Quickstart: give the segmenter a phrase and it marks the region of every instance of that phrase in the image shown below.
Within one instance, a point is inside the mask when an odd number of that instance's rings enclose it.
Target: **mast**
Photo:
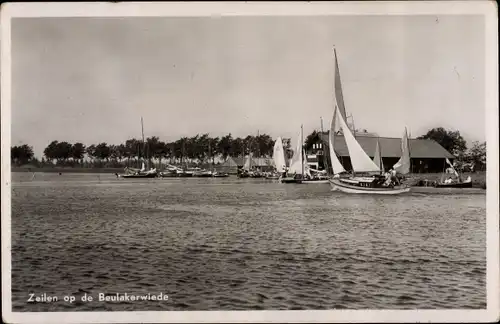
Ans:
[[[378,161],[380,168],[380,174],[384,174],[384,163],[382,159],[382,148],[380,146],[380,135],[377,139],[378,153]]]
[[[301,125],[301,152],[299,153],[303,154],[301,156],[301,164],[302,178],[304,178],[304,158],[303,153],[304,155],[303,144],[303,125]]]
[[[323,139],[324,130],[323,129],[323,121],[322,117],[320,117],[321,125],[321,133],[320,140],[322,153],[323,157],[324,169],[327,170],[328,173],[330,173],[329,170],[326,157],[326,151],[324,150]]]
[[[411,149],[410,145],[411,133],[411,129],[410,129],[408,138],[407,139],[408,152],[409,156],[410,164],[410,173],[412,173],[413,172],[411,156]]]
[[[144,135],[143,118],[141,115],[141,128],[142,140],[143,152],[144,156],[143,159],[145,163],[146,161],[146,147]]]

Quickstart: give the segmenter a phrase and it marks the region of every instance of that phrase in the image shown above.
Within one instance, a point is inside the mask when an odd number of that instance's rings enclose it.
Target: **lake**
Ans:
[[[414,193],[396,196],[349,195],[331,191],[328,184],[283,184],[261,179],[213,178],[118,179],[111,174],[36,173],[12,173],[12,279],[13,311],[72,311],[314,309],[430,309],[486,308],[486,194],[436,194]],[[112,297],[115,293],[141,295],[168,295],[168,301],[150,300],[113,302],[98,300],[99,294]],[[30,294],[58,296],[57,302],[28,303]],[[72,304],[61,299],[66,295],[77,296]],[[79,301],[83,295],[95,297],[92,302]]]

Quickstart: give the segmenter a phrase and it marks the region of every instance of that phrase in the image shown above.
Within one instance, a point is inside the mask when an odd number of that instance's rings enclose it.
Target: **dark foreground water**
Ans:
[[[163,310],[333,309],[407,309],[486,308],[485,276],[486,272],[485,194],[412,194],[389,197],[350,195],[330,191],[329,185],[295,185],[243,179],[153,179],[135,180],[115,179],[113,175],[79,174],[39,174],[33,179],[30,173],[14,173],[12,199],[12,290],[14,311]],[[109,296],[118,293],[168,295],[168,300],[111,302],[99,301],[99,293]],[[50,303],[28,303],[30,293],[57,296],[60,300]],[[63,296],[75,296],[74,303],[64,302]],[[79,301],[86,294],[94,298],[92,302]]]

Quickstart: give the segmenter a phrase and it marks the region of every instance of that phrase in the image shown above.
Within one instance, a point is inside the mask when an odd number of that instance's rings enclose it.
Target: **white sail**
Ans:
[[[404,174],[408,174],[410,171],[410,157],[408,143],[408,139],[406,127],[405,126],[405,131],[403,135],[401,146],[402,146],[402,153],[401,157],[398,161],[393,167],[393,168],[397,173]]]
[[[311,169],[308,163],[307,159],[307,155],[305,154],[304,154],[304,174],[310,177],[312,177],[311,173]]]
[[[302,141],[301,134],[299,134],[298,138],[298,142],[292,158],[291,164],[289,169],[289,173],[294,174],[302,174],[302,165],[303,161],[302,146]]]
[[[337,114],[337,109],[335,109],[334,112],[329,133],[329,146],[330,158],[334,175],[344,172],[346,171],[340,162],[336,154],[334,149],[335,129],[335,122]]]
[[[450,167],[452,171],[455,175],[455,176],[459,177],[459,175],[457,171],[456,170],[453,165],[448,158],[446,158],[446,162]]]
[[[342,116],[338,116],[340,121],[340,125],[343,131],[344,138],[346,142],[352,166],[354,172],[377,172],[381,169],[373,162],[360,145],[354,137]]]
[[[281,137],[278,137],[274,145],[273,155],[273,159],[275,164],[276,170],[280,173],[284,171],[284,167],[286,167],[286,164],[282,139]]]
[[[251,166],[251,163],[252,155],[250,152],[247,158],[243,167],[243,169],[249,171]]]
[[[376,148],[373,161],[383,172],[384,169],[383,162],[382,160],[380,148],[379,141],[377,140]]]
[[[340,74],[337,57],[336,50],[334,47],[335,68],[335,72],[334,87],[336,101],[339,109],[340,114],[344,120],[348,121],[347,120],[344,102],[343,97],[341,81]]]

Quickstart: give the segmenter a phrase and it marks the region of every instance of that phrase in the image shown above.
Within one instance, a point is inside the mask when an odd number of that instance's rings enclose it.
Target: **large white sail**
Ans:
[[[249,169],[250,171],[251,163],[252,155],[250,152],[247,158],[243,167],[243,169],[248,171]]]
[[[335,47],[334,49],[335,68],[335,72],[334,87],[336,101],[341,115],[343,119],[347,121],[346,113],[345,108],[343,97],[342,88],[338,63],[336,51]]]
[[[352,166],[354,172],[379,172],[380,168],[373,162],[360,145],[354,137],[342,116],[338,116],[340,121],[340,125],[343,131],[344,138],[347,145]]]
[[[334,112],[329,133],[329,148],[330,158],[334,175],[340,173],[345,172],[344,168],[340,162],[334,150],[335,128],[336,123],[335,123],[337,115],[337,109],[335,109]]]
[[[381,155],[380,145],[378,139],[377,141],[376,148],[373,161],[380,169],[381,170],[383,171],[384,169],[383,163]]]
[[[281,137],[278,137],[274,145],[273,155],[273,159],[275,164],[276,170],[280,173],[284,171],[284,167],[286,167],[286,164],[282,139]]]
[[[401,145],[402,149],[402,153],[401,157],[397,163],[393,166],[393,168],[397,173],[404,174],[408,174],[410,171],[410,155],[408,143],[408,139],[406,127],[403,136]]]
[[[302,174],[302,165],[303,161],[302,146],[302,136],[301,138],[302,133],[300,133],[298,137],[298,142],[292,158],[291,164],[289,169],[289,173],[294,174]]]

